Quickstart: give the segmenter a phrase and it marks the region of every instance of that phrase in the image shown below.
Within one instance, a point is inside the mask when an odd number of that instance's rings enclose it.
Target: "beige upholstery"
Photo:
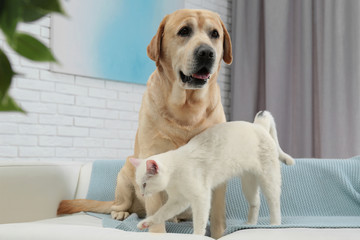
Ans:
[[[84,163],[80,162],[0,162],[0,223],[24,222],[56,217],[57,206],[62,199],[73,199],[76,194],[80,170]],[[83,193],[85,187],[81,187]]]

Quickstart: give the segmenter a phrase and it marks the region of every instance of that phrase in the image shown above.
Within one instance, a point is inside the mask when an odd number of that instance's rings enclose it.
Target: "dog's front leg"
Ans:
[[[156,193],[149,197],[147,197],[145,198],[145,202],[146,212],[147,216],[151,216],[155,214],[160,208],[163,204],[163,193]],[[149,232],[156,233],[164,233],[166,232],[165,227],[165,222],[163,222],[159,224],[155,224],[149,227]]]
[[[133,187],[131,187],[132,184],[125,171],[124,167],[119,173],[117,177],[117,183],[115,193],[115,199],[114,204],[111,208],[111,215],[113,219],[122,220],[126,219],[129,215],[129,209],[131,206],[133,202],[134,196],[134,192]],[[125,163],[128,164],[128,161]]]
[[[210,220],[210,225],[211,237],[217,239],[221,237],[222,237],[226,227],[226,220],[225,205],[226,183],[219,186],[213,191],[213,195],[211,207]]]

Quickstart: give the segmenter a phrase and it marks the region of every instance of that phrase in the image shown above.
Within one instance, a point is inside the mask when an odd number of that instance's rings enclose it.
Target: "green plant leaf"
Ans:
[[[23,33],[15,33],[13,39],[14,40],[10,42],[8,41],[9,45],[18,53],[24,57],[34,61],[47,62],[56,62],[56,60],[52,54],[49,48],[45,46],[45,45],[35,38],[27,34]]]
[[[37,20],[52,12],[59,13],[65,15],[65,13],[59,1],[60,0],[23,0],[24,2],[25,7],[23,9],[22,16],[22,20],[25,22],[29,22]]]
[[[54,12],[62,14],[66,14],[65,13],[61,5],[59,0],[29,0],[29,3],[33,6],[44,11],[45,11],[49,12],[47,13]]]
[[[12,38],[15,32],[17,24],[20,19],[20,17],[22,10],[22,5],[20,1],[21,0],[1,0],[0,21],[0,26],[7,38]]]
[[[0,101],[0,112],[3,111],[18,111],[24,113],[26,112],[20,107],[18,105],[15,101],[15,100],[11,98],[7,93],[2,101]]]
[[[26,5],[25,3],[24,9],[22,13],[22,20],[25,22],[30,22],[35,21],[43,17],[49,13],[50,12],[44,11],[27,3]]]
[[[5,53],[0,49],[0,100],[1,102],[4,98],[11,84],[12,77],[15,75],[11,67],[11,65]]]

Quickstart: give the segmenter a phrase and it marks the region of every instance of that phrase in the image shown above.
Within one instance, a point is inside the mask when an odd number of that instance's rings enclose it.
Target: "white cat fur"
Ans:
[[[288,165],[294,164],[294,159],[282,151],[278,142],[274,119],[268,111],[262,111],[257,114],[253,123],[243,121],[223,123],[210,128],[191,139],[189,143],[175,150],[153,156],[144,160],[136,159],[131,160],[136,168],[136,181],[145,197],[164,190],[168,193],[168,201],[154,215],[149,216],[138,224],[138,228],[143,229],[171,218],[185,210],[190,206],[193,213],[194,234],[204,235],[209,215],[211,196],[211,190],[235,176],[241,177],[243,193],[249,204],[248,220],[246,224],[257,224],[260,205],[259,186],[265,196],[270,212],[270,223],[274,225],[281,224],[280,198],[281,188],[281,176],[279,160]]]

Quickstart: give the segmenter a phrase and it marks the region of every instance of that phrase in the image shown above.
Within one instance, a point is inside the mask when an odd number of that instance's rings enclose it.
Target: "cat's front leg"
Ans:
[[[155,214],[162,206],[163,198],[163,193],[159,193],[161,192],[157,193],[156,193],[149,197],[146,197],[145,200],[146,212],[147,216],[151,216]],[[165,225],[164,221],[161,221],[157,223],[159,224],[153,224],[149,230],[149,232],[156,233],[165,233]]]
[[[191,205],[193,214],[193,220],[194,234],[199,235],[205,235],[206,231],[206,228],[209,217],[211,198],[211,190],[207,190],[209,191],[204,192],[201,196],[196,199],[193,200]]]
[[[151,216],[149,217],[148,217],[138,223],[137,228],[141,230],[147,229],[148,228],[155,224],[154,221],[153,217]]]
[[[153,215],[148,217],[140,222],[137,226],[140,229],[145,229],[157,224],[159,224],[171,218],[180,213],[181,213],[189,207],[189,203],[186,199],[179,196],[175,197],[173,197],[169,196],[169,198],[167,202]]]

